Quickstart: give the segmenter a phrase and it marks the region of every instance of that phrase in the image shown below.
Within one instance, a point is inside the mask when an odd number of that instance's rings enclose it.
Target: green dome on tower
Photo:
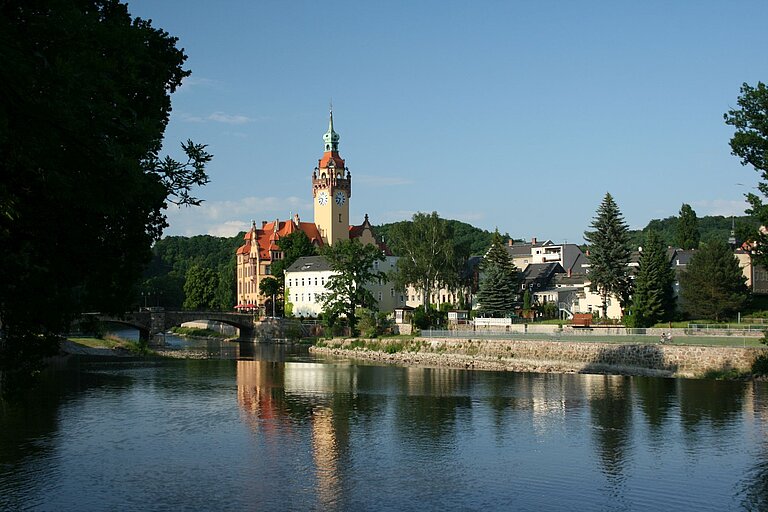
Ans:
[[[331,109],[330,113],[329,124],[328,130],[323,136],[325,151],[329,151],[338,152],[338,145],[340,138],[339,134],[334,131],[333,126],[333,115]]]

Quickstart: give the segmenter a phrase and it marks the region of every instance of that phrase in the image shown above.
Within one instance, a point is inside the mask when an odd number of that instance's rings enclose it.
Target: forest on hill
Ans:
[[[143,282],[138,291],[136,298],[136,305],[161,306],[169,308],[182,308],[189,298],[185,288],[196,296],[203,297],[202,302],[188,303],[189,308],[194,304],[196,308],[230,310],[234,307],[236,298],[236,270],[235,251],[243,242],[243,231],[232,237],[220,237],[201,235],[191,237],[169,236],[158,241],[153,248],[153,257],[145,272]],[[754,218],[747,216],[738,217],[707,216],[697,219],[702,242],[714,240],[727,240],[735,223],[737,240],[743,240],[748,232],[756,229],[760,225]],[[448,220],[457,244],[466,244],[471,255],[483,255],[490,245],[493,233],[456,220]],[[648,230],[655,230],[667,246],[675,246],[678,216],[668,218],[651,220],[644,229],[631,231],[631,243],[635,248],[643,245]],[[390,236],[393,227],[400,223],[389,223],[373,227],[378,238],[391,246],[392,242]],[[510,238],[509,233],[503,233],[504,238]]]
[[[750,216],[729,217],[719,216],[706,216],[698,218],[698,227],[702,243],[716,240],[727,241],[734,225],[737,240],[742,241],[748,237],[748,233],[756,231],[760,225],[758,220]],[[665,245],[674,247],[678,245],[676,241],[677,237],[677,230],[679,217],[673,216],[663,219],[653,219],[641,230],[630,230],[631,242],[634,249],[643,245],[647,232],[652,230],[657,233]]]

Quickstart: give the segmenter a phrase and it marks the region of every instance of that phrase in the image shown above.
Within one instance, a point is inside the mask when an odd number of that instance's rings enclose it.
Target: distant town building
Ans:
[[[326,259],[321,256],[301,257],[287,269],[285,275],[287,301],[291,304],[293,315],[299,317],[317,317],[322,311],[321,295],[329,292],[326,286],[329,279],[335,273],[330,268]],[[377,301],[377,306],[380,311],[392,312],[395,308],[405,306],[405,297],[403,292],[398,290],[395,284],[389,280],[384,280],[380,282],[368,283],[366,287]],[[388,274],[394,271],[398,258],[394,256],[386,256],[384,261],[374,261],[374,270]]]
[[[339,153],[339,134],[334,130],[333,115],[331,111],[328,130],[323,136],[324,152],[311,176],[314,217],[313,222],[302,222],[297,213],[291,220],[262,221],[260,228],[253,221],[251,229],[244,235],[244,244],[237,249],[237,308],[248,310],[258,309],[267,300],[259,292],[259,285],[262,279],[271,275],[272,263],[283,258],[283,253],[279,246],[280,239],[297,231],[303,231],[314,245],[319,248],[343,240],[358,239],[363,243],[375,244],[388,254],[385,244],[377,242],[367,215],[361,225],[349,225],[349,207],[352,194],[351,173]]]

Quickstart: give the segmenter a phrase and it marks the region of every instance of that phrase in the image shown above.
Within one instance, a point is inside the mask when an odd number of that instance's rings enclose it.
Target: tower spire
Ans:
[[[338,152],[338,144],[340,139],[339,134],[334,131],[333,123],[333,119],[332,102],[330,106],[329,117],[329,125],[328,130],[323,137],[325,149],[326,152],[332,151],[333,152]]]

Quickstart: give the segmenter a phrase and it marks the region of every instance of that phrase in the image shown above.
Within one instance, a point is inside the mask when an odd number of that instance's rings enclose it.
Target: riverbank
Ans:
[[[768,348],[740,347],[681,346],[650,344],[621,344],[590,342],[569,342],[555,341],[426,339],[416,338],[412,340],[380,340],[334,339],[310,348],[313,353],[345,358],[360,359],[381,363],[407,366],[440,367],[482,370],[545,373],[570,373],[635,375],[665,377],[700,377],[722,375],[734,377],[744,377],[752,374],[755,360],[768,354]]]
[[[93,362],[102,361],[138,361],[162,358],[183,359],[209,359],[209,354],[204,350],[188,350],[172,349],[165,347],[155,347],[143,353],[128,349],[125,345],[107,346],[89,346],[71,339],[63,339],[60,344],[60,358],[65,359],[69,357],[74,357],[80,360]]]

